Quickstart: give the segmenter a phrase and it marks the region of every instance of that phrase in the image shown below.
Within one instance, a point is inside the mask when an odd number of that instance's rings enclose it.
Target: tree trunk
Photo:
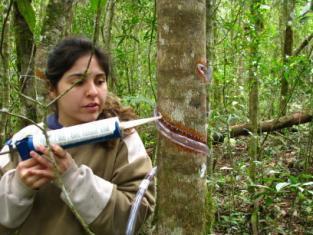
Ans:
[[[259,59],[260,57],[258,52],[259,42],[259,33],[261,29],[261,23],[260,6],[261,2],[259,1],[252,1],[250,4],[250,14],[249,18],[250,22],[249,33],[250,40],[249,49],[249,78],[248,82],[249,90],[249,121],[251,132],[251,134],[248,146],[248,152],[250,159],[250,164],[249,175],[252,183],[256,183],[256,166],[255,164],[258,159],[258,147],[259,143],[258,132],[258,127],[259,99],[258,101],[259,93],[258,91],[259,87],[259,72],[258,74]],[[251,196],[251,200],[253,203],[251,214],[251,222],[252,234],[255,235],[259,234],[258,221],[258,214],[259,209],[255,199],[255,192],[253,188],[250,189]]]
[[[102,16],[103,11],[104,9],[103,5],[103,1],[99,0],[97,5],[95,21],[94,25],[94,29],[93,42],[96,44],[98,44],[100,36],[101,24],[100,24]]]
[[[36,50],[35,65],[35,73],[39,78],[43,76],[43,72],[46,67],[47,56],[49,52],[67,33],[67,23],[71,17],[72,6],[74,1],[68,0],[69,1],[57,0],[50,0],[47,6],[46,13],[41,32],[41,37],[42,39]],[[38,95],[44,98],[45,88],[45,84],[40,83],[35,87],[38,87]],[[41,109],[37,112],[42,119],[43,114]]]
[[[9,14],[12,8],[12,2],[9,7],[7,12],[1,16],[1,22],[5,22],[2,25],[1,32],[0,59],[0,94],[0,108],[9,109],[10,103],[9,94],[10,96],[10,85],[8,69],[9,59]],[[0,145],[1,147],[7,137],[7,132],[8,128],[7,124],[8,116],[5,114],[0,114]]]
[[[307,123],[313,120],[313,115],[309,113],[299,112],[297,112],[290,115],[285,116],[270,120],[264,121],[259,125],[258,133],[267,132],[271,132],[283,129],[284,128],[292,127],[293,125],[297,125]],[[250,123],[243,123],[245,124],[240,124],[232,126],[230,126],[229,131],[230,131],[229,136],[232,138],[240,136],[246,136],[250,135],[252,130],[251,131]],[[226,135],[227,134],[223,135],[217,134],[213,136],[213,141],[214,143],[223,142]]]
[[[196,72],[198,63],[206,64],[205,53],[206,46],[205,15],[205,1],[177,0],[170,1],[160,0],[157,2],[158,36],[157,68],[158,90],[158,101],[157,108],[163,117],[162,122],[170,130],[170,134],[176,133],[198,142],[205,146],[207,135],[206,127],[207,117],[206,87],[203,76]],[[155,234],[165,235],[170,234],[203,234],[205,230],[206,218],[206,175],[207,149],[202,153],[183,147],[161,133],[158,140],[157,163],[158,167],[157,210],[155,217],[157,224]]]
[[[213,68],[213,63],[215,56],[214,50],[215,34],[214,35],[215,30],[216,8],[216,0],[206,0],[206,11],[207,9],[206,17],[206,31],[207,45],[206,49],[207,53],[208,63],[211,68]],[[215,185],[212,180],[208,185],[207,204],[207,217],[206,234],[213,234],[213,229],[215,218],[215,213],[216,209],[214,197],[213,197],[215,189]],[[214,154],[215,153],[211,152],[211,156],[212,157],[208,158],[207,176],[209,179],[214,177],[213,176]],[[213,150],[212,145],[213,141],[213,137],[211,128],[208,128],[208,144],[209,148]],[[211,97],[213,98],[215,97],[211,95],[215,90],[214,88],[212,93],[210,91],[213,89],[209,89],[210,98],[208,98],[208,103],[212,103],[210,101]],[[212,79],[214,82],[213,75],[213,70],[212,73]],[[218,86],[217,89],[218,91]]]
[[[34,43],[33,34],[30,29],[30,28],[21,13],[20,13],[16,3],[14,3],[14,18],[15,40],[17,60],[16,62],[19,79],[20,92],[24,95],[36,100],[35,86],[34,69],[34,55],[35,47]],[[21,96],[20,103],[21,101],[21,113],[30,119],[34,121],[38,121],[36,113],[36,103],[30,101]],[[30,123],[24,120],[19,120],[19,130]],[[31,4],[31,1],[28,2]]]
[[[287,110],[288,97],[289,93],[288,70],[285,68],[289,66],[288,65],[289,58],[292,54],[293,42],[293,32],[291,24],[292,20],[292,19],[291,15],[294,10],[295,4],[295,0],[284,0],[283,2],[281,14],[282,20],[282,34],[283,32],[282,41],[282,48],[283,46],[282,55],[283,67],[281,79],[281,83],[280,106],[280,112],[279,116],[283,116],[286,114]]]
[[[112,51],[111,50],[111,33],[112,23],[114,15],[115,0],[107,0],[106,4],[106,8],[104,24],[103,29],[103,37],[104,49],[108,52]]]

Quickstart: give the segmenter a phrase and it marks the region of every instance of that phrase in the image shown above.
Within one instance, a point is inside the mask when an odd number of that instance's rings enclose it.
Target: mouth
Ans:
[[[98,111],[100,106],[99,105],[98,103],[90,103],[88,104],[83,106],[84,110],[85,108],[86,110],[91,112]]]

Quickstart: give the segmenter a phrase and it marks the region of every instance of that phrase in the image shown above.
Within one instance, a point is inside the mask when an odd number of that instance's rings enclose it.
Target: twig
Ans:
[[[44,124],[44,130],[43,132],[46,139],[46,142],[48,147],[49,159],[53,165],[53,170],[55,174],[56,178],[56,184],[62,189],[62,193],[63,192],[67,202],[70,209],[81,224],[87,233],[87,234],[91,235],[95,235],[94,234],[89,228],[89,225],[86,223],[77,210],[74,205],[65,186],[64,182],[61,176],[61,172],[57,164],[51,149],[51,146],[47,132],[47,125]]]
[[[81,79],[79,79],[73,83],[70,87],[63,92],[50,102],[46,105],[46,108],[50,107],[53,104],[58,100],[68,93],[69,91],[73,89],[73,87],[77,85],[77,84],[85,79],[86,79],[87,75],[87,72],[90,66],[91,60],[93,56],[94,52],[92,51],[91,55],[90,55],[88,63],[85,71]]]
[[[41,130],[44,131],[44,128],[43,128],[35,122],[32,120],[22,115],[17,114],[13,113],[10,112],[4,109],[0,109],[0,113],[6,114],[9,115],[14,116],[27,121],[31,123],[37,127]]]
[[[34,99],[29,96],[26,95],[21,92],[19,92],[19,95],[28,100],[29,101],[30,101],[41,106],[43,106],[43,104],[39,101]]]

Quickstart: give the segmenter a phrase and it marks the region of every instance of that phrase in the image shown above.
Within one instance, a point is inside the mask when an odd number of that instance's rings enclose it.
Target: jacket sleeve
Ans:
[[[19,178],[15,175],[15,168],[19,160],[19,156],[17,152],[13,152],[9,154],[5,154],[0,156],[0,206],[1,210],[0,217],[0,228],[1,234],[7,234],[3,231],[8,231],[15,228],[19,227],[25,220],[29,214],[31,210],[34,198],[35,193],[36,191],[29,188],[21,182]],[[40,132],[40,129],[32,124],[31,126],[26,127],[14,135],[12,139],[14,141],[23,138],[28,135]],[[1,151],[1,152],[10,150],[6,144]]]
[[[0,189],[0,206],[1,210],[0,217],[0,231],[5,230],[16,228],[22,224],[29,214],[31,210],[34,198],[35,191],[29,188],[21,182],[19,178],[15,175],[15,169],[13,169],[14,163],[10,161],[5,165],[0,166],[1,170]],[[3,159],[11,157],[8,155],[2,155]]]
[[[112,180],[108,181],[101,178],[93,174],[92,170],[88,167],[83,165],[79,167],[74,166],[66,172],[63,178],[65,186],[73,203],[80,214],[90,226],[91,230],[96,234],[125,234],[126,227],[131,207],[140,184],[146,175],[152,168],[151,161],[146,152],[142,142],[137,132],[134,132],[123,139],[120,143],[115,162]],[[141,204],[136,226],[137,230],[152,211],[155,203],[154,196],[155,187],[152,182],[143,199]],[[67,203],[63,192],[61,198]]]

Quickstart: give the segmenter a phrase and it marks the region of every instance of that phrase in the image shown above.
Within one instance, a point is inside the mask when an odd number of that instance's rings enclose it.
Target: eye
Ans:
[[[84,76],[76,76],[71,79],[71,84],[76,86],[80,86],[84,84],[85,81]]]
[[[98,79],[97,81],[96,79],[96,84],[98,85],[102,85],[107,82],[103,79]]]
[[[82,86],[84,84],[84,80],[82,79],[78,79],[74,82],[76,86]]]
[[[101,85],[105,84],[106,82],[105,76],[101,75],[102,76],[97,77],[95,81],[95,84],[100,86]]]

